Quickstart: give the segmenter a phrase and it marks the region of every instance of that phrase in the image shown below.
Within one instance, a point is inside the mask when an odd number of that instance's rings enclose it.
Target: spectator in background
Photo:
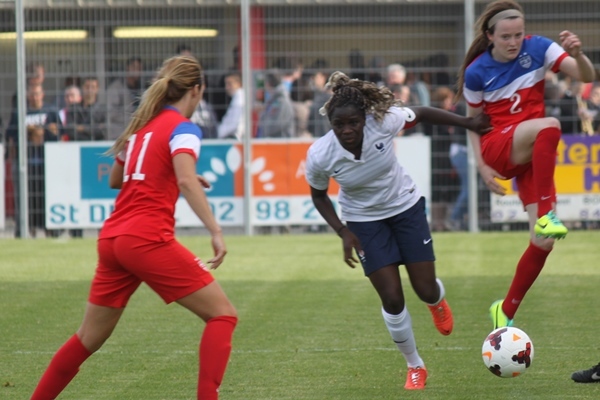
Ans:
[[[66,92],[67,89],[73,86],[80,88],[81,86],[81,77],[73,75],[65,78],[62,92],[58,91],[56,98],[56,104],[59,111],[68,106],[68,104],[65,98]]]
[[[127,60],[126,67],[125,76],[116,79],[107,87],[107,139],[113,140],[120,136],[128,123],[131,116],[136,109],[139,103],[143,88],[142,81],[142,60],[138,57],[132,57]]]
[[[96,78],[91,77],[84,79],[82,96],[80,89],[74,86],[67,88],[65,92],[65,100],[68,105],[59,112],[63,125],[62,134],[62,140],[77,141],[105,140],[105,125],[106,115],[103,105],[98,103],[98,82]]]
[[[411,89],[411,91],[417,99],[419,104],[423,106],[431,106],[430,92],[431,80],[433,75],[431,73],[425,74],[423,70],[423,62],[417,60],[407,71],[405,82]],[[429,80],[427,83],[422,75],[427,75]]]
[[[203,139],[213,139],[217,138],[217,134],[218,120],[213,108],[206,100],[203,96],[194,112],[190,118],[190,120],[201,128]],[[202,83],[202,90],[206,90],[206,78],[203,76]]]
[[[329,75],[323,70],[317,70],[312,77],[312,84],[314,92],[313,95],[313,101],[310,107],[309,113],[308,130],[315,137],[320,137],[325,135],[331,128],[329,120],[326,116],[320,114],[320,110],[330,98],[332,94],[331,90],[325,86]]]
[[[43,126],[28,125],[26,129],[27,139],[27,171],[28,177],[27,181],[28,199],[28,219],[30,234],[32,237],[36,237],[37,229],[45,229],[45,178],[44,149],[45,134]],[[47,236],[54,236],[47,231],[46,232]],[[20,232],[15,236],[20,237]]]
[[[28,186],[29,192],[28,203],[31,235],[35,236],[35,228],[43,228],[45,224],[45,207],[44,200],[45,196],[44,173],[44,150],[43,143],[47,141],[57,141],[60,127],[60,120],[56,108],[44,105],[44,91],[41,84],[35,79],[27,86],[27,107],[25,120],[27,140]],[[19,161],[19,138],[17,109],[12,114],[7,130],[8,155],[11,165],[12,177],[15,199],[15,237],[19,238],[23,235],[20,230],[20,223],[19,188],[20,184],[18,167]],[[46,236],[55,236],[55,232],[46,230]]]
[[[465,145],[466,143],[466,131],[463,129],[458,129],[452,126],[442,125],[425,124],[423,127],[424,133],[431,138],[431,187],[432,191],[431,198],[431,228],[435,231],[447,231],[447,213],[450,203],[454,200],[458,187],[455,174],[449,156],[451,144],[451,135],[457,134],[465,136]],[[447,87],[441,87],[436,90],[433,95],[434,101],[433,106],[451,112],[458,114],[454,108],[452,102],[455,94]]]
[[[285,57],[280,57],[275,60],[273,64],[273,69],[278,70],[281,77],[281,83],[287,91],[290,96],[291,94],[293,85],[295,81],[301,77],[303,69],[303,66],[300,60],[299,60],[294,56],[287,56]]]
[[[311,86],[311,75],[304,73],[293,83],[291,95],[291,98],[294,111],[295,129],[296,137],[309,138],[313,135],[309,132],[308,127],[310,110],[313,100],[313,92]]]
[[[385,86],[391,89],[392,86],[397,85],[404,85],[406,80],[406,71],[405,67],[400,64],[389,64],[386,71],[385,82]]]
[[[31,62],[26,65],[26,86],[35,85],[39,85],[43,86],[45,78],[45,69],[44,65],[40,62]],[[11,104],[13,110],[17,107],[17,93],[15,92],[12,98]]]
[[[65,88],[64,95],[64,102],[65,106],[59,110],[59,116],[62,128],[61,131],[61,139],[68,140],[75,137],[76,127],[76,120],[82,112],[81,104],[82,100],[81,90],[76,86],[72,85]]]
[[[293,107],[288,91],[282,83],[280,75],[278,71],[270,71],[265,76],[265,88],[267,100],[260,115],[258,123],[257,137],[262,138],[290,138],[295,136],[294,112]]]
[[[587,124],[589,128],[586,133],[589,135],[595,135],[600,133],[600,85],[597,84],[592,87],[588,100],[583,103],[584,104],[579,111],[582,120],[582,124]]]
[[[106,109],[105,104],[101,99],[99,88],[99,83],[97,77],[87,77],[83,79],[82,90],[82,112],[79,118],[75,117],[76,125],[76,136],[70,140],[104,140],[107,138],[106,125]]]
[[[225,86],[227,94],[231,99],[227,110],[218,127],[218,139],[228,139],[233,138],[241,141],[245,131],[245,100],[244,91],[242,85],[242,75],[238,72],[231,72],[225,76]]]
[[[432,131],[437,133],[441,142],[438,146],[440,147],[440,152],[444,151],[447,143],[450,146],[446,155],[452,165],[453,171],[446,171],[447,164],[444,162],[441,163],[440,179],[446,176],[448,182],[439,182],[440,185],[446,185],[446,190],[456,197],[450,209],[450,216],[446,220],[446,228],[453,231],[460,230],[466,230],[468,226],[466,218],[468,210],[468,164],[467,141],[467,134],[465,128],[454,126],[440,125],[433,127]],[[443,86],[436,89],[432,95],[433,105],[444,110],[460,115],[466,115],[466,108],[463,102],[457,103],[454,102],[455,94],[449,87]],[[454,174],[457,175],[459,182],[459,190],[457,195],[448,185],[454,186]],[[441,152],[440,157],[444,155]]]
[[[211,87],[205,92],[208,96],[208,101],[212,104],[216,114],[217,120],[221,122],[226,112],[231,99],[227,94],[227,91],[225,85],[225,80],[229,73],[236,72],[241,73],[239,61],[240,55],[238,46],[235,46],[232,51],[233,63],[226,73],[220,76],[217,83],[210,85]]]

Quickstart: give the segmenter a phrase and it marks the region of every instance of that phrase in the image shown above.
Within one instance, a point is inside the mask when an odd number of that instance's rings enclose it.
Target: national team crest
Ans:
[[[532,64],[532,60],[530,55],[526,53],[525,53],[519,57],[519,63],[522,67],[526,69],[530,68]]]

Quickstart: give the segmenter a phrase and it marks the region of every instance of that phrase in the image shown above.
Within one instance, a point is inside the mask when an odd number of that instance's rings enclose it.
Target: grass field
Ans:
[[[588,367],[600,361],[598,298],[600,291],[600,231],[571,232],[567,240],[558,243],[545,268],[517,314],[516,325],[528,333],[535,345],[535,357],[528,373],[515,379],[498,379],[485,369],[480,354],[482,341],[492,327],[486,311],[492,301],[505,295],[516,263],[526,245],[527,233],[434,234],[438,275],[444,280],[448,299],[456,317],[454,334],[445,338],[435,331],[428,311],[404,282],[418,346],[430,375],[425,391],[404,391],[405,365],[384,327],[376,294],[360,270],[352,270],[343,264],[339,239],[332,235],[229,237],[227,261],[214,273],[238,309],[240,317],[231,360],[221,391],[222,400],[315,400],[458,399],[600,399],[600,384],[582,385],[570,381],[571,371]],[[70,240],[0,241],[0,399],[27,399],[55,350],[78,328],[96,259],[94,240]],[[103,348],[83,365],[80,373],[59,398],[64,400],[191,399],[195,396],[197,365],[197,344],[203,325],[198,319],[177,305],[166,306],[144,285],[133,297],[116,331]],[[181,240],[203,258],[209,258],[207,237],[186,237]]]

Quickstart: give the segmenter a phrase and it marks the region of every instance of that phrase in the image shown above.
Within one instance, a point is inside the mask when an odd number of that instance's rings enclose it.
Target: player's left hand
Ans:
[[[581,48],[582,44],[578,36],[571,32],[565,30],[560,33],[559,36],[561,43],[561,45],[566,52],[572,57],[574,58],[578,57],[581,53]]]
[[[479,134],[480,135],[484,135],[489,132],[493,130],[493,128],[490,124],[490,120],[488,115],[482,112],[474,117],[470,118],[470,125],[471,125],[468,129]]]
[[[205,189],[209,189],[211,188],[211,184],[210,183],[206,178],[201,175],[197,175],[197,178],[200,183]]]
[[[207,261],[210,266],[209,268],[214,270],[218,268],[223,261],[227,251],[222,233],[221,232],[212,235],[211,243],[213,248],[214,253],[214,257]]]

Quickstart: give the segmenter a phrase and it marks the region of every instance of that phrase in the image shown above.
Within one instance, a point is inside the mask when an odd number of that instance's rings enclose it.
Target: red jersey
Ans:
[[[201,143],[201,132],[199,127],[183,116],[174,108],[168,106],[156,117],[129,138],[124,152],[117,158],[117,162],[124,163],[123,185],[116,199],[114,211],[104,223],[99,238],[109,238],[122,235],[134,236],[154,241],[167,241],[174,238],[175,206],[180,193],[178,188],[172,160],[176,154],[189,153],[197,160],[199,156]]]

